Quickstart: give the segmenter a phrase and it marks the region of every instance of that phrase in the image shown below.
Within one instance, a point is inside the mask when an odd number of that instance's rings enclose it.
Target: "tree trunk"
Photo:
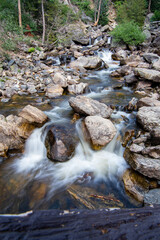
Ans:
[[[97,26],[99,21],[101,8],[102,0],[100,0],[99,3],[98,13],[97,18],[94,24],[94,26]]]
[[[149,0],[148,7],[148,13],[152,12],[151,11],[151,0]]]
[[[43,29],[42,42],[43,45],[45,41],[45,31],[46,33],[45,21],[44,8],[44,0],[42,0],[41,5],[42,3],[42,15]]]
[[[21,29],[22,27],[22,23],[21,10],[21,4],[20,0],[18,0],[18,7],[19,21],[19,25]]]

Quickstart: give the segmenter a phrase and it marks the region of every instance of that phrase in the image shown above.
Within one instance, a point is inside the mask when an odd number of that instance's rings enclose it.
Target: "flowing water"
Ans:
[[[0,190],[1,194],[0,203],[0,213],[15,213],[24,212],[33,209],[47,209],[58,208],[62,209],[85,208],[91,209],[113,207],[132,207],[137,206],[125,193],[121,178],[123,173],[128,166],[123,157],[124,150],[121,144],[121,140],[123,135],[126,130],[134,127],[135,117],[134,113],[130,114],[119,110],[125,107],[132,98],[133,94],[129,88],[123,87],[119,90],[113,90],[114,86],[120,82],[109,77],[110,72],[118,67],[118,63],[111,60],[111,53],[107,50],[103,50],[97,54],[110,66],[109,69],[91,72],[88,77],[82,80],[89,84],[89,91],[85,95],[92,98],[97,99],[107,104],[117,106],[111,117],[117,129],[117,133],[113,140],[103,149],[96,151],[91,148],[90,144],[86,141],[83,130],[83,118],[75,122],[75,130],[79,141],[75,149],[75,153],[69,161],[61,163],[54,163],[47,158],[47,152],[45,146],[45,139],[48,127],[52,125],[68,128],[70,127],[73,114],[72,110],[68,103],[69,96],[64,96],[60,98],[52,103],[53,108],[49,111],[44,112],[48,115],[50,121],[44,125],[41,129],[36,129],[26,142],[24,155],[18,154],[10,153],[10,157],[1,163],[0,174]]]

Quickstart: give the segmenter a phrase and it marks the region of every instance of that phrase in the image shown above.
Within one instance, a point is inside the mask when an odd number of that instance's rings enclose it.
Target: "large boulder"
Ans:
[[[128,162],[133,169],[141,173],[141,174],[150,178],[155,178],[159,180],[160,180],[160,159],[155,159],[143,156],[143,155],[131,152],[127,147],[124,153],[124,157],[127,162]]]
[[[23,118],[27,120],[30,123],[35,124],[39,126],[41,125],[41,126],[46,122],[48,118],[46,114],[45,114],[40,110],[37,108],[30,105],[27,105],[27,106],[22,109],[22,110],[18,115]]]
[[[66,161],[70,159],[74,153],[75,148],[78,142],[78,138],[76,134],[75,127],[75,125],[70,123],[67,123],[67,127],[63,127],[54,125],[49,128],[46,138],[45,143],[47,150],[47,155],[50,160],[55,161],[62,162]]]
[[[97,116],[89,116],[85,118],[85,125],[87,129],[93,145],[104,146],[111,141],[114,137],[116,133],[116,129],[112,122],[110,120],[102,118],[103,117]]]
[[[87,56],[89,57],[81,56],[83,57],[79,57],[77,60],[70,63],[70,67],[73,68],[77,68],[82,67],[86,69],[95,69],[100,68],[103,64],[102,58],[101,60],[98,56]]]
[[[149,64],[150,62],[150,64],[155,62],[159,60],[159,56],[157,54],[151,53],[145,53],[144,52],[143,57]]]
[[[50,98],[55,98],[61,96],[62,96],[64,89],[58,84],[49,84],[47,87],[46,92],[46,96]]]
[[[137,115],[137,120],[144,129],[144,130],[149,131],[150,131],[155,128],[158,127],[160,127],[160,107],[141,107],[138,112]]]
[[[135,69],[134,71],[136,76],[141,78],[149,80],[155,82],[160,82],[160,72],[155,70],[149,69],[139,68],[135,68]]]
[[[73,109],[76,112],[83,115],[87,115],[92,116],[97,115],[105,118],[109,118],[112,113],[112,112],[111,108],[104,104],[90,98],[83,96],[77,96],[76,98],[72,97],[69,99],[69,103],[70,105]]]

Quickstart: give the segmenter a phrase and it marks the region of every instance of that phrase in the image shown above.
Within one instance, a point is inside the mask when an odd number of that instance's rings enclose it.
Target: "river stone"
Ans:
[[[156,100],[158,99],[147,97],[143,97],[145,98],[142,98],[138,101],[137,106],[139,108],[144,107],[142,106],[147,106],[152,107],[157,106],[158,107],[159,106],[160,108],[160,101]]]
[[[85,125],[89,133],[91,140],[93,144],[93,145],[97,145],[104,146],[111,141],[114,137],[116,133],[116,129],[112,122],[110,120],[102,118],[103,117],[97,116],[89,116],[85,118]]]
[[[41,125],[42,125],[46,122],[48,118],[47,115],[45,115],[42,111],[37,108],[30,105],[27,105],[27,107],[26,105],[18,115],[23,118],[27,120],[30,123]]]
[[[134,71],[136,76],[149,80],[155,82],[160,82],[160,72],[152,69],[137,68],[136,67]]]
[[[50,97],[48,98],[53,98],[57,97],[62,96],[64,90],[63,89],[60,85],[54,84],[49,84],[47,87],[46,92],[46,96]]]
[[[57,72],[57,74],[56,72],[53,78],[54,85],[55,84],[60,85],[62,87],[67,87],[67,80],[61,73]]]
[[[160,107],[141,107],[138,112],[137,115],[137,120],[144,129],[144,130],[149,131],[150,131],[155,128],[158,127],[160,127]]]
[[[105,118],[109,118],[112,113],[112,110],[108,106],[103,103],[101,103],[96,100],[94,100],[90,98],[83,96],[79,96],[75,97],[71,97],[69,100],[69,103],[70,105],[73,109],[76,112],[83,115],[87,115],[92,116],[97,115]]]
[[[159,60],[159,56],[157,54],[151,53],[145,53],[144,55],[143,53],[143,57],[149,64],[150,62],[150,64],[155,62]]]
[[[77,60],[70,63],[70,67],[73,68],[77,68],[82,67],[86,69],[95,69],[101,67],[103,62],[102,59],[101,59],[97,56],[88,56],[86,57],[84,56],[80,57]]]
[[[85,91],[88,85],[87,83],[78,83],[80,84],[69,85],[68,88],[68,92],[71,94],[83,94]]]
[[[48,132],[46,136],[45,143],[47,150],[47,155],[50,160],[55,161],[62,162],[66,161],[70,159],[74,153],[75,148],[78,142],[78,138],[76,134],[75,127],[75,125],[71,123],[67,123],[67,126],[59,126],[53,125],[49,127]]]
[[[133,169],[141,173],[141,174],[150,178],[155,178],[159,180],[160,180],[160,159],[155,159],[146,157],[140,154],[132,153],[127,147],[124,153],[124,157],[126,161],[130,164]]]
[[[151,190],[147,193],[145,193],[144,198],[144,203],[145,205],[154,204],[160,204],[160,189],[153,189]]]
[[[134,143],[132,144],[131,145],[129,148],[131,152],[137,153],[141,153],[141,152],[144,148],[144,147]]]
[[[139,173],[134,171],[131,169],[127,169],[124,173],[122,178],[124,183],[125,189],[130,195],[140,202],[143,202],[144,198],[144,195],[147,190],[149,190],[149,181],[147,181],[145,177]]]

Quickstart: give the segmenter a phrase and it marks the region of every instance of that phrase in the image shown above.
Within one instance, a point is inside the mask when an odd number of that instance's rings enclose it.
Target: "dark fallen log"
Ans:
[[[105,210],[79,210],[62,211],[58,210],[36,211],[20,216],[0,216],[0,239],[4,240],[61,240],[66,239],[70,240],[89,239],[93,239],[126,240],[142,240],[155,240],[160,239],[160,206],[153,206],[155,207],[150,207],[131,209],[111,210],[113,211]]]

